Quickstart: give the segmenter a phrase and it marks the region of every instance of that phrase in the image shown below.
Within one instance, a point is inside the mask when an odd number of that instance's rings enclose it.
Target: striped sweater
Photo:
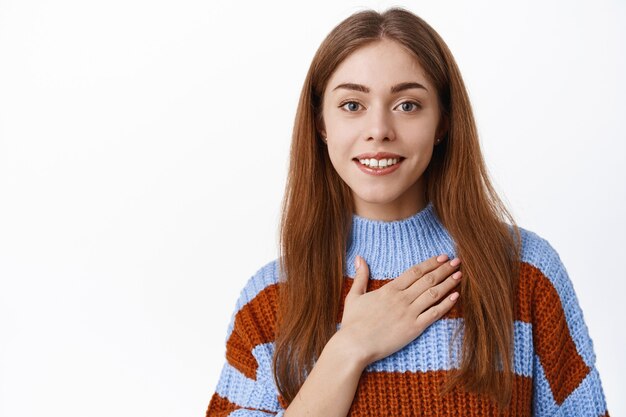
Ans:
[[[547,241],[531,231],[520,228],[522,235],[522,254],[520,276],[516,297],[514,332],[514,378],[513,398],[504,416],[609,416],[595,359],[593,345],[571,282],[557,252]],[[453,332],[462,324],[458,303],[445,316],[431,325],[419,336],[400,350],[367,366],[361,376],[348,416],[498,416],[494,403],[487,397],[455,389],[451,395],[439,397],[437,389],[451,369],[459,367],[462,338],[452,339]],[[271,368],[273,354],[278,290],[278,259],[260,268],[248,281],[238,299],[227,330],[225,360],[215,391],[210,399],[206,416],[257,417],[274,416],[281,417],[288,404],[277,391]],[[435,213],[431,202],[426,207],[411,217],[390,222],[370,220],[353,214],[352,229],[347,247],[342,306],[355,274],[354,260],[357,253],[365,259],[370,269],[369,291],[379,288],[414,264],[445,252],[451,259],[456,256],[453,241]]]

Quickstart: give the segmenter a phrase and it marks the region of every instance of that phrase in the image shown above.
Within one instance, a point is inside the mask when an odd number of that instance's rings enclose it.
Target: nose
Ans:
[[[392,116],[383,106],[376,108],[373,106],[369,113],[367,140],[382,141],[391,141],[395,139],[395,134],[391,118]]]

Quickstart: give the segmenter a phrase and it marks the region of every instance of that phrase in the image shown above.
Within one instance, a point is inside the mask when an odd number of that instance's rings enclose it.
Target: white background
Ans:
[[[624,251],[626,187],[624,116],[626,112],[626,7],[624,1],[538,1],[509,3],[477,1],[348,2],[322,1],[303,3],[126,0],[92,1],[0,0],[0,416],[204,416],[224,360],[226,327],[241,288],[254,272],[277,256],[277,230],[294,115],[304,76],[320,42],[337,23],[357,10],[402,5],[424,18],[442,35],[456,57],[471,97],[487,164],[499,192],[521,225],[547,239],[557,249],[572,279],[596,350],[597,360],[611,415],[626,415],[624,345]]]

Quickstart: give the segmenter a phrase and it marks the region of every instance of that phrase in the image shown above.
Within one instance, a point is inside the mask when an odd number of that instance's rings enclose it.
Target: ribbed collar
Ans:
[[[394,221],[388,221],[372,220],[353,214],[352,219],[352,227],[347,246],[345,274],[351,277],[355,275],[354,261],[357,254],[365,259],[370,269],[370,279],[377,279],[394,278],[400,275],[408,268],[433,256],[446,253],[451,259],[456,256],[452,239],[435,213],[432,202],[430,202],[422,210],[407,218]]]

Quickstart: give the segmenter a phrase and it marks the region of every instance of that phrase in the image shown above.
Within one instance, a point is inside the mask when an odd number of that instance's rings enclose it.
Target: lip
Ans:
[[[360,154],[355,157],[357,159],[371,159],[369,158],[379,159],[383,158],[387,159],[391,158],[406,159],[400,155],[392,153],[386,152],[379,152],[377,153],[364,153]]]
[[[353,160],[360,170],[365,173],[374,176],[380,176],[389,174],[393,172],[399,168],[405,158],[401,158],[397,163],[391,166],[380,169],[376,169],[370,168],[362,164],[356,159]],[[385,156],[381,156],[382,159]]]

